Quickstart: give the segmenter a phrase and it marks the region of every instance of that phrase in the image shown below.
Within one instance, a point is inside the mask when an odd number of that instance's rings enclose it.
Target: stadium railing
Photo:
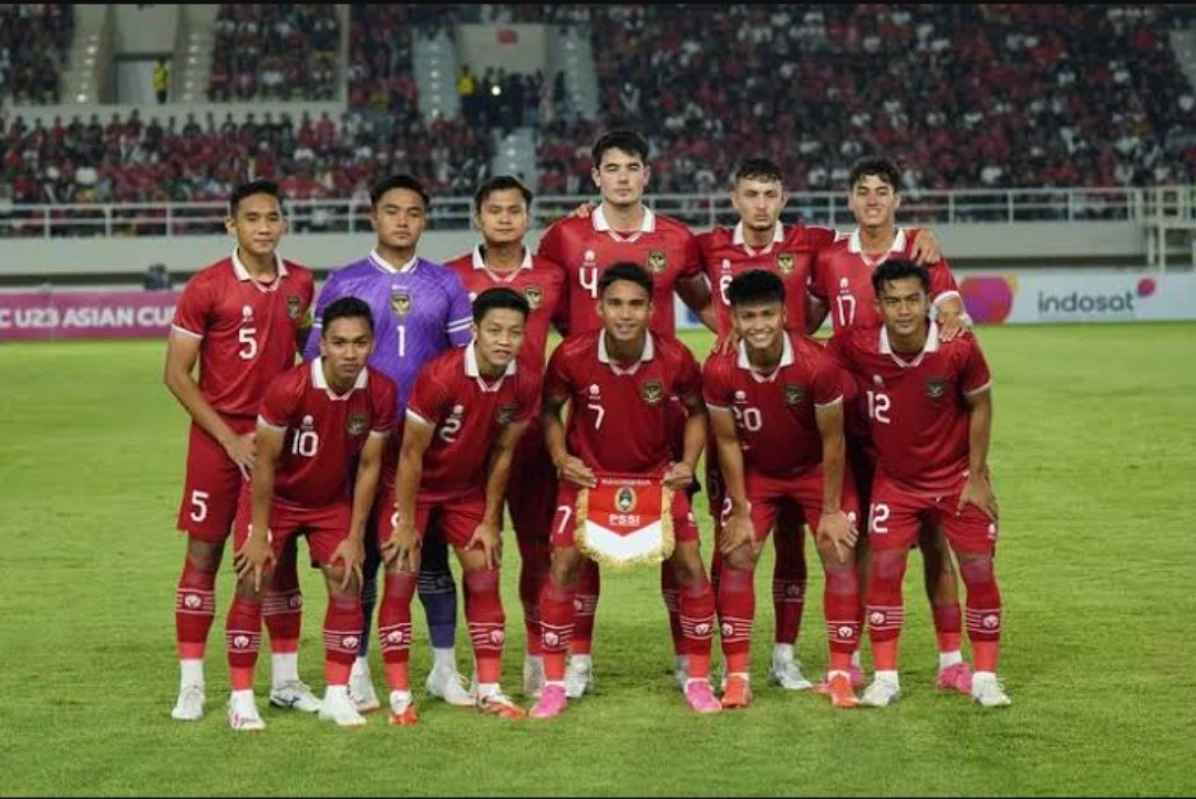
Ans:
[[[1069,188],[932,190],[904,192],[899,216],[904,224],[986,224],[1081,221],[1134,221],[1148,223],[1160,217],[1179,222],[1196,220],[1196,185],[1146,188]],[[118,204],[0,205],[0,237],[160,236],[224,234],[225,203],[217,201],[203,202],[133,203]],[[292,233],[349,233],[370,231],[369,204],[348,199],[286,200]],[[725,191],[720,193],[647,195],[646,205],[699,229],[734,224],[738,218]],[[844,228],[855,224],[843,192],[794,192],[785,209],[782,220]],[[429,230],[467,230],[471,225],[472,203],[469,197],[434,198],[429,211]],[[594,197],[590,195],[547,195],[535,199],[532,229],[541,229]]]

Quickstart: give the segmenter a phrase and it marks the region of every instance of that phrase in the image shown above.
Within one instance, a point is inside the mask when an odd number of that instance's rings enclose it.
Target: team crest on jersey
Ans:
[[[633,511],[637,504],[637,496],[635,490],[629,486],[623,486],[617,492],[615,498],[615,505],[617,510],[621,513],[629,513]]]
[[[509,424],[514,420],[518,407],[516,404],[505,404],[497,408],[495,415],[496,424],[505,425]]]
[[[347,425],[348,433],[352,436],[358,436],[363,434],[369,426],[369,419],[367,415],[363,413],[353,413],[348,416]]]
[[[392,291],[391,300],[391,307],[393,312],[400,317],[406,316],[411,311],[412,301],[410,292],[404,289],[397,289]]]
[[[286,297],[286,303],[288,316],[292,319],[297,319],[299,316],[302,309],[300,296],[295,295],[291,295]]]
[[[779,273],[786,276],[792,273],[795,268],[795,258],[793,253],[783,252],[777,255],[776,265]]]
[[[543,292],[541,288],[537,286],[527,286],[524,291],[525,297],[531,310],[536,310],[541,307],[543,300]]]
[[[782,387],[788,405],[796,405],[801,403],[804,397],[804,390],[803,386],[796,384],[786,384]]]
[[[661,402],[664,396],[663,391],[663,386],[660,380],[653,379],[642,383],[640,392],[643,400],[650,405],[655,405]]]
[[[947,381],[945,378],[936,376],[929,379],[926,383],[926,393],[929,398],[936,399],[943,397],[946,393],[947,389]]]
[[[656,274],[660,274],[666,271],[666,255],[663,250],[651,249],[647,251],[647,266],[650,271]]]

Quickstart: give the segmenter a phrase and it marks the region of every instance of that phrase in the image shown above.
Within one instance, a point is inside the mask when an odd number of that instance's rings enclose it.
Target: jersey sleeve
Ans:
[[[569,398],[571,394],[571,379],[564,345],[557,347],[551,356],[545,373],[542,390],[542,396],[546,398],[555,398],[559,400],[564,400]]]
[[[562,238],[560,232],[560,226],[559,222],[549,226],[538,242],[536,255],[552,261],[560,265],[564,264],[563,255]]]
[[[452,403],[451,395],[439,377],[436,368],[423,368],[416,380],[406,408],[406,417],[434,428],[447,414],[447,410]]]
[[[966,352],[962,364],[959,384],[962,392],[966,395],[980,393],[991,386],[991,377],[986,360],[975,337],[967,336],[957,340],[966,346]]]
[[[710,408],[729,409],[731,405],[732,391],[727,373],[725,359],[715,356],[707,359],[702,372],[702,388],[704,401]]]
[[[302,381],[297,379],[294,373],[289,372],[272,382],[260,405],[258,423],[283,432],[292,425],[294,416],[302,400]],[[297,384],[300,390],[295,390]]]
[[[824,304],[829,304],[827,286],[830,261],[830,252],[825,249],[819,249],[812,264],[808,289],[808,293]]]
[[[303,356],[303,361],[310,361],[319,355],[319,342],[322,335],[322,316],[326,307],[342,296],[343,292],[340,284],[339,273],[334,271],[329,276],[318,293],[312,314],[313,318],[310,332],[304,347]]]
[[[819,253],[829,247],[837,240],[838,235],[835,229],[819,226],[807,226],[806,230],[810,247],[815,253]]]
[[[842,403],[845,395],[843,382],[844,376],[840,368],[829,354],[825,352],[818,352],[815,356],[815,365],[813,379],[814,403],[817,408]]]
[[[395,384],[384,375],[378,372],[372,371],[370,375],[371,395],[372,403],[371,416],[374,421],[371,430],[371,434],[382,435],[390,434],[394,428],[397,390]]]
[[[701,370],[695,358],[689,350],[682,345],[680,349],[681,355],[675,380],[673,393],[683,401],[688,400],[702,401],[702,379]]]
[[[204,339],[213,307],[213,296],[206,282],[191,279],[185,287],[175,310],[171,326],[172,330],[197,339]]]
[[[446,329],[447,335],[452,346],[457,347],[465,347],[472,339],[472,306],[468,292],[459,274],[452,270],[448,270],[448,277],[446,283],[449,294],[449,308]]]
[[[828,340],[824,349],[827,356],[839,368],[847,372],[851,372],[850,331],[833,336]]]

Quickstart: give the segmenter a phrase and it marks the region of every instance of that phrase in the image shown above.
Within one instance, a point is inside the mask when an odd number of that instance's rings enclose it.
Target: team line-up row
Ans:
[[[743,161],[731,193],[741,223],[698,235],[642,204],[650,174],[645,140],[631,131],[613,131],[595,143],[593,177],[602,199],[545,230],[535,254],[525,245],[532,193],[515,177],[492,177],[475,194],[475,219],[483,243],[445,266],[416,255],[429,198],[416,178],[397,175],[375,186],[371,216],[378,238],[368,257],[333,271],[316,299],[312,272],[277,255],[286,224],[276,186],[262,180],[243,185],[230,198],[228,227],[238,243],[230,257],[197,272],[183,289],[168,342],[165,382],[193,419],[178,525],[189,537],[175,605],[181,681],[173,718],[197,721],[205,712],[204,652],[215,613],[215,578],[231,533],[239,582],[225,624],[232,688],[228,717],[234,730],[262,729],[252,685],[263,620],[271,638],[271,702],[354,726],[380,705],[367,660],[380,564],[385,580],[377,620],[392,724],[417,722],[409,670],[412,597],[418,592],[427,614],[434,664],[425,684],[429,695],[510,719],[529,715],[499,687],[505,626],[498,574],[504,507],[516,532],[527,643],[523,675],[533,718],[554,717],[593,687],[592,639],[601,565],[658,562],[676,657],[676,681],[690,707],[703,714],[751,704],[749,641],[754,613],[753,565],[775,528],[777,637],[768,676],[785,689],[811,688],[793,655],[806,587],[802,525],[809,525],[823,568],[830,669],[817,687],[838,707],[889,705],[898,698],[897,642],[903,619],[902,579],[910,545],[922,547],[940,659],[937,684],[992,707],[1010,703],[996,677],[1002,606],[992,567],[998,517],[986,463],[992,412],[987,367],[933,233],[898,228],[900,172],[887,158],[864,159],[852,171],[849,198],[860,227],[849,234],[778,221],[786,199],[778,167],[762,158]],[[297,655],[302,606],[294,542],[300,534],[324,573],[330,598],[324,624],[326,694],[321,701],[298,677]],[[451,545],[462,567],[475,676],[468,689],[455,664],[456,588],[447,561]],[[675,335],[674,292],[715,332],[719,342],[702,367]],[[716,542],[708,576],[690,503],[702,450]],[[967,589],[966,620],[976,672],[961,657],[963,622],[950,543]],[[866,620],[876,673],[861,697],[859,645]],[[709,681],[714,630],[724,650],[720,700]],[[829,312],[835,333],[827,343],[808,338]],[[566,336],[544,364],[552,326]]]

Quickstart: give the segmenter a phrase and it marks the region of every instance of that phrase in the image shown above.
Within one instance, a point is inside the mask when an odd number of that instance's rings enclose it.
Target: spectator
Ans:
[[[167,101],[169,85],[169,68],[165,57],[159,58],[153,72],[153,86],[156,96],[158,104],[165,104]]]

